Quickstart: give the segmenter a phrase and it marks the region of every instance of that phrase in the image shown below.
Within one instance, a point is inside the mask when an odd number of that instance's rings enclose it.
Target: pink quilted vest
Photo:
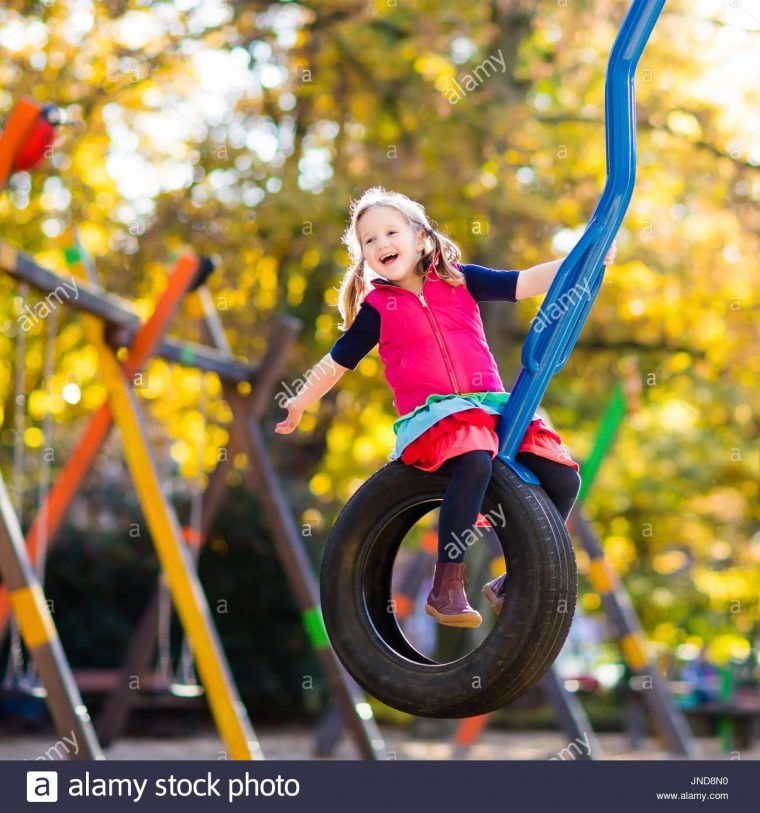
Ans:
[[[488,347],[478,306],[464,284],[454,287],[440,279],[435,272],[430,272],[423,283],[423,294],[419,296],[394,283],[380,279],[372,280],[373,289],[365,300],[381,314],[379,352],[384,368],[386,379],[394,394],[394,403],[401,416],[424,404],[428,396],[504,390],[495,361]]]

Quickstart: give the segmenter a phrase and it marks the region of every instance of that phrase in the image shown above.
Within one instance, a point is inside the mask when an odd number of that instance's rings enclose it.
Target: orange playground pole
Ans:
[[[458,725],[454,740],[455,754],[467,750],[470,746],[476,742],[482,733],[491,714],[484,714],[463,719]]]

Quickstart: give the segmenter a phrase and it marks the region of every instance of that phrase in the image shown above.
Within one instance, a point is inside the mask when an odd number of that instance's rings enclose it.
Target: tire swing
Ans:
[[[636,166],[634,77],[636,66],[665,0],[634,0],[611,51],[605,90],[608,175],[604,191],[580,240],[561,266],[543,304],[544,313],[552,313],[555,303],[561,316],[551,321],[534,319],[522,351],[522,368],[497,427],[501,451],[493,462],[493,474],[480,511],[485,515],[504,512],[504,526],[494,525],[510,575],[503,608],[488,636],[473,651],[450,663],[438,663],[417,651],[403,634],[393,610],[391,587],[394,559],[407,533],[423,515],[440,506],[450,479],[444,472],[425,472],[397,461],[385,465],[357,490],[339,514],[324,553],[321,570],[321,602],[327,633],[340,661],[364,690],[392,708],[423,717],[457,718],[490,712],[517,699],[540,680],[561,651],[573,619],[577,590],[576,566],[571,540],[556,509],[531,472],[515,460],[515,453],[552,377],[565,365],[604,278],[603,260],[622,221],[633,190]],[[572,296],[577,290],[589,291],[587,297]]]
[[[322,602],[326,626],[338,656],[361,686],[390,706],[419,716],[463,717],[492,710],[511,702],[535,683],[559,654],[570,626],[575,605],[576,573],[572,545],[557,510],[540,487],[524,483],[511,469],[496,458],[493,475],[483,504],[482,513],[504,510],[505,526],[493,528],[502,546],[510,575],[504,606],[489,637],[477,648],[454,663],[437,664],[416,650],[403,635],[391,603],[391,575],[396,554],[406,534],[423,515],[440,505],[449,480],[445,474],[427,473],[398,462],[388,463],[359,489],[340,514],[329,540],[322,567]]]

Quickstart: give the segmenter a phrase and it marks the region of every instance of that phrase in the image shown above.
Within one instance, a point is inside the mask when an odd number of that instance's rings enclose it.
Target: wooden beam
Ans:
[[[126,300],[104,291],[97,285],[70,276],[64,277],[39,265],[28,255],[0,240],[0,269],[21,280],[25,281],[48,296],[48,300],[53,304],[64,304],[76,310],[96,316],[108,325],[108,340],[115,345],[130,346],[143,327],[143,322]],[[224,380],[255,383],[257,372],[255,368],[228,355],[196,343],[181,341],[167,336],[157,343],[154,354],[173,362],[216,373]]]

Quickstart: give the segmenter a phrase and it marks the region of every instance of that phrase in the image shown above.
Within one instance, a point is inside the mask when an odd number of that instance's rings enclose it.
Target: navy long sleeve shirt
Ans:
[[[351,370],[355,370],[360,361],[370,352],[379,341],[380,333],[380,313],[366,301],[361,304],[355,320],[347,331],[338,339],[330,350],[330,354],[337,363]],[[487,301],[503,301],[516,302],[516,289],[519,272],[514,270],[496,270],[473,264],[459,266],[465,278],[468,291],[476,302]]]

